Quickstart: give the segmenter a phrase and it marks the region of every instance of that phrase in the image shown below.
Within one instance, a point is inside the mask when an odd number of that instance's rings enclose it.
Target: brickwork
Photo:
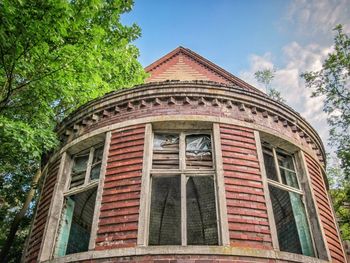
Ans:
[[[99,104],[94,104],[77,112],[76,119],[74,124],[67,123],[66,129],[64,131],[64,125],[59,129],[62,136],[62,141],[66,143],[82,135],[113,124],[135,119],[159,116],[176,115],[192,115],[216,117],[220,117],[237,120],[250,125],[257,125],[262,128],[268,129],[277,135],[281,134],[297,144],[307,148],[315,154],[321,162],[324,160],[323,147],[316,134],[306,122],[287,108],[282,109],[279,105],[274,105],[264,98],[255,94],[249,94],[245,91],[239,90],[228,90],[227,87],[217,84],[209,83],[203,84],[196,82],[191,82],[165,83],[155,84],[152,86],[145,85],[132,92],[125,91],[120,93],[120,97],[110,97],[111,102],[103,101]],[[93,113],[88,113],[93,109]]]
[[[146,81],[147,82],[161,81],[168,80],[199,80],[216,81],[216,82],[229,84],[230,81],[217,74],[203,65],[199,63],[187,55],[182,53],[178,53],[173,57],[165,62],[160,66],[155,68],[150,71],[151,75]]]
[[[307,164],[307,166],[311,181],[311,186],[316,199],[316,205],[318,209],[322,227],[326,236],[326,242],[332,258],[332,262],[346,262],[341,246],[340,239],[336,228],[335,221],[330,202],[329,201],[327,192],[324,180],[320,169],[318,165],[309,155],[305,155]]]
[[[96,250],[101,250],[115,248],[136,246],[138,223],[141,185],[141,179],[145,125],[139,125],[112,132],[111,142],[108,157],[102,200],[100,216],[96,241]]]
[[[140,263],[275,263],[279,263],[296,262],[294,261],[281,260],[261,258],[241,256],[230,256],[208,255],[160,255],[158,256],[144,256],[122,257],[105,259],[95,260],[85,260],[79,262],[90,263],[117,262]]]
[[[236,246],[249,247],[267,249],[272,249],[272,241],[268,221],[267,208],[265,202],[264,193],[253,130],[241,127],[230,125],[220,125],[223,162],[229,226],[231,245]]]
[[[110,93],[83,106],[63,121],[58,130],[62,144],[61,153],[72,154],[75,147],[83,147],[85,141],[93,141],[111,130],[111,139],[108,152],[105,177],[101,179],[98,202],[99,211],[93,224],[97,231],[91,239],[95,247],[85,252],[67,255],[63,258],[51,259],[55,244],[44,243],[48,248],[44,259],[50,259],[54,262],[147,262],[164,263],[187,262],[191,263],[222,262],[323,262],[319,260],[292,253],[276,251],[273,247],[271,232],[268,217],[273,212],[268,200],[265,200],[264,183],[261,173],[256,142],[259,138],[257,131],[273,139],[278,137],[294,149],[298,147],[304,151],[322,227],[333,262],[345,262],[335,221],[328,197],[324,179],[318,166],[324,162],[325,155],[322,143],[316,131],[297,113],[287,106],[272,100],[248,84],[191,51],[180,47],[145,69],[152,74],[146,84],[130,89]],[[140,214],[140,203],[142,170],[147,171],[149,163],[143,164],[145,146],[149,147],[150,141],[145,141],[146,124],[163,125],[165,123],[177,128],[177,123],[184,122],[191,124],[201,120],[207,127],[214,123],[215,144],[219,140],[222,148],[216,146],[218,181],[219,189],[225,189],[225,197],[219,194],[218,211],[226,214],[219,219],[223,230],[221,238],[226,246],[144,246],[142,233],[148,236],[146,214]],[[25,262],[37,262],[45,228],[56,234],[59,222],[45,227],[60,164],[58,159],[50,164],[35,218],[25,258]],[[56,199],[60,206],[54,204],[52,218],[58,217],[62,210],[60,199]],[[143,224],[138,223],[139,218],[143,219]],[[226,201],[226,207],[219,206]],[[138,237],[141,245],[137,246]],[[147,131],[151,126],[147,125]]]
[[[36,211],[37,211],[34,218],[34,221],[28,243],[24,260],[26,262],[37,262],[37,260],[41,245],[43,236],[44,235],[45,225],[48,218],[48,214],[54,190],[55,185],[57,181],[57,177],[61,158],[57,158],[56,160],[49,165],[47,174],[43,186],[41,195]]]

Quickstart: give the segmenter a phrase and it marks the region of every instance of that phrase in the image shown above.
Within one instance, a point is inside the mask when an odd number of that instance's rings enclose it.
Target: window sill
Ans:
[[[316,258],[290,253],[278,251],[247,248],[224,246],[147,246],[139,246],[137,247],[129,248],[111,249],[96,251],[91,251],[68,255],[63,257],[53,259],[45,262],[59,263],[68,262],[74,262],[95,259],[122,257],[142,256],[147,255],[190,255],[212,255],[229,256],[252,257],[266,259],[284,260],[290,262],[326,263],[327,261]]]

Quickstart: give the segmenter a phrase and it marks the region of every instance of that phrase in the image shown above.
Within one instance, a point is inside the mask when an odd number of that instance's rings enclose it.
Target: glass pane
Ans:
[[[307,220],[304,206],[302,202],[301,195],[283,190],[272,186],[269,186],[270,195],[272,204],[279,242],[280,250],[293,253],[302,254],[309,256],[314,256],[314,255],[311,237]]]
[[[78,156],[74,158],[74,164],[72,169],[72,173],[80,173],[84,171],[86,171],[87,164],[89,156],[89,154],[85,154],[87,155]]]
[[[189,177],[186,184],[187,225],[187,245],[218,245],[217,219],[216,214],[216,210],[214,182],[212,177],[205,177],[200,176],[196,177]]]
[[[293,171],[295,171],[294,165],[293,162],[292,156],[281,153],[280,152],[276,152],[278,161],[280,167],[283,167]]]
[[[71,179],[70,188],[76,187],[81,185],[84,183],[86,174],[87,165],[89,157],[89,154],[84,155],[76,156],[74,159],[74,163],[72,168]]]
[[[285,184],[299,189],[298,181],[297,180],[296,173],[291,171],[280,168],[280,171],[282,179],[283,184]]]
[[[92,164],[94,164],[102,161],[103,153],[103,146],[101,146],[99,147],[94,150],[93,160]]]
[[[179,134],[154,134],[153,151],[153,158],[152,169],[179,169]]]
[[[278,181],[278,179],[275,164],[274,159],[272,153],[269,149],[264,148],[263,156],[264,158],[264,162],[267,178],[276,181]]]
[[[92,167],[90,177],[91,180],[94,180],[99,178],[100,174],[101,167],[101,163],[98,164]]]
[[[155,134],[154,137],[154,143],[153,141],[154,150],[161,150],[174,149],[178,149],[179,141],[179,135],[177,134]]]
[[[152,180],[151,205],[150,216],[149,239],[149,245],[181,245],[181,197],[180,176],[174,176],[170,177],[153,177]]]
[[[63,221],[61,224],[60,235],[58,247],[58,252],[60,255],[64,255],[81,252],[88,251],[88,247],[90,238],[92,224],[94,212],[97,189],[98,188],[94,188],[75,195],[71,196],[66,199],[66,206],[64,214]]]
[[[193,169],[209,169],[213,168],[212,154],[211,139],[210,135],[204,134],[196,134],[194,135],[190,135],[186,136],[186,168]]]

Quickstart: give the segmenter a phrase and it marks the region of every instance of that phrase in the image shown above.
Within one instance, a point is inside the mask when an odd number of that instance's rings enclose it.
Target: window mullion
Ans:
[[[186,179],[187,179],[185,174],[181,174],[181,234],[182,246],[186,246],[187,244],[187,220],[186,201]]]
[[[84,185],[87,185],[89,183],[90,179],[91,168],[92,164],[94,151],[94,147],[91,147],[90,149],[88,163],[87,162],[87,167],[85,177]]]
[[[185,146],[186,148],[185,141],[185,133],[181,131],[179,139],[179,166],[181,173],[181,234],[182,246],[186,246],[187,244],[187,221],[186,200],[186,175],[182,173],[185,171],[186,165],[186,161],[185,157],[186,153]]]
[[[180,134],[179,141],[179,167],[182,172],[186,169],[186,152],[185,137],[185,133],[181,132]]]
[[[282,179],[279,167],[277,156],[275,148],[272,148],[275,165],[275,168],[276,170],[279,183],[282,183]]]

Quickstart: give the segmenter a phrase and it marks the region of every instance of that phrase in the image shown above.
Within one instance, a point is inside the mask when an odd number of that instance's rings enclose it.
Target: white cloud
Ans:
[[[299,33],[310,34],[314,35],[319,34],[327,34],[338,24],[343,24],[345,32],[350,32],[350,5],[349,0],[293,0],[288,9],[287,17],[289,22],[294,23],[297,27]]]
[[[323,98],[319,97],[315,98],[311,98],[311,90],[307,89],[303,80],[300,76],[301,72],[318,70],[322,67],[322,63],[331,49],[331,47],[323,48],[316,44],[302,46],[296,42],[292,42],[284,47],[282,58],[286,63],[278,68],[275,67],[274,62],[270,53],[266,53],[262,57],[255,54],[250,56],[250,69],[240,72],[240,77],[253,85],[257,85],[257,82],[254,77],[254,73],[258,70],[269,68],[276,68],[275,76],[271,86],[279,90],[281,94],[286,100],[288,105],[295,109],[298,112],[316,129],[322,138],[325,144],[328,137],[328,130],[326,120],[326,114],[322,111],[323,103]],[[258,84],[257,86],[263,90],[264,90],[262,86]]]

